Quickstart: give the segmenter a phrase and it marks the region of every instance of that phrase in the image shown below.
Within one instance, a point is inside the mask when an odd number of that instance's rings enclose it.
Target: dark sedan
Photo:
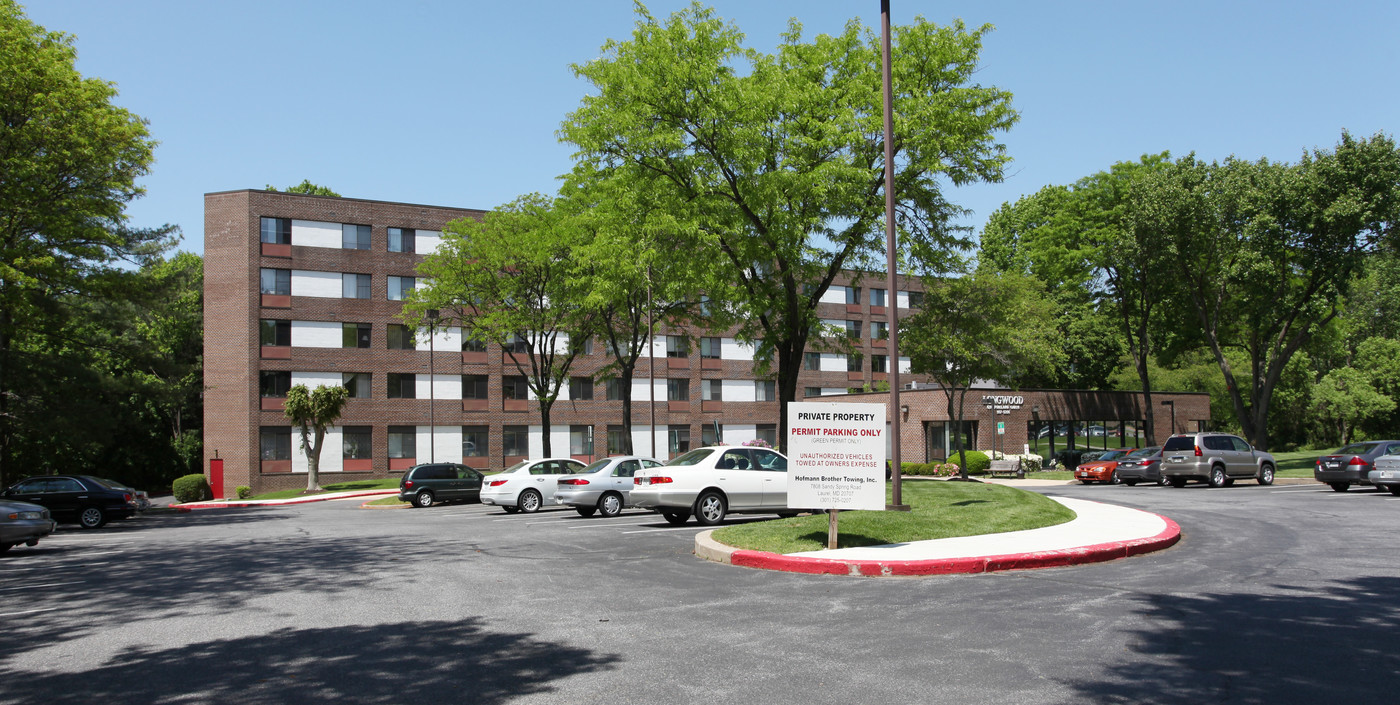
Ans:
[[[1343,492],[1348,490],[1352,484],[1370,485],[1369,474],[1374,468],[1375,459],[1383,455],[1400,453],[1400,440],[1381,440],[1354,443],[1344,447],[1331,454],[1319,457],[1315,462],[1314,475],[1316,480],[1328,484],[1335,491]]]
[[[25,544],[32,547],[36,545],[40,539],[49,535],[54,531],[56,524],[51,518],[48,510],[41,506],[24,502],[8,500],[0,500],[0,554],[16,545]]]
[[[1119,462],[1116,470],[1120,481],[1129,486],[1133,486],[1141,482],[1150,482],[1160,485],[1166,484],[1166,479],[1161,472],[1161,446],[1155,446],[1137,450],[1131,453],[1125,458]]]
[[[114,488],[99,478],[83,475],[56,475],[33,477],[22,480],[4,491],[3,497],[46,507],[56,521],[78,524],[85,529],[99,528],[110,520],[130,517],[137,512],[136,499],[132,491],[126,488]]]

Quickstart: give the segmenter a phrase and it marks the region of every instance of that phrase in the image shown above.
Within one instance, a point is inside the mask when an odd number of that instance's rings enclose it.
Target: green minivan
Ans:
[[[398,498],[417,507],[428,507],[436,501],[456,501],[479,502],[483,476],[479,471],[463,465],[447,463],[431,463],[412,466],[406,471],[401,480]]]

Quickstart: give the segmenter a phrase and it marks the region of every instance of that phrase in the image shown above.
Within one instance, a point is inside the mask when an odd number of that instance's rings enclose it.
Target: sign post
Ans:
[[[790,402],[788,408],[789,428],[787,445],[790,467],[788,475],[788,506],[829,510],[828,550],[837,547],[838,511],[842,509],[881,510],[885,509],[886,421],[886,406],[882,404],[847,404],[811,402]]]

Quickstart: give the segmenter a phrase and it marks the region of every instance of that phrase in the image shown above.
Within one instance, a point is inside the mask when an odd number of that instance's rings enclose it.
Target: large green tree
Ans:
[[[1395,224],[1400,217],[1400,149],[1384,134],[1361,140],[1345,133],[1335,150],[1306,152],[1298,165],[1233,159],[1207,164],[1190,155],[1141,179],[1137,193],[1140,224],[1159,233],[1165,267],[1159,272],[1184,294],[1203,340],[1216,358],[1244,435],[1258,448],[1270,448],[1268,419],[1273,392],[1291,358],[1341,313],[1344,298],[1365,262],[1381,247],[1394,246]],[[1241,370],[1226,353],[1233,348],[1245,351],[1248,365]]]
[[[822,295],[842,269],[882,268],[884,253],[882,98],[879,38],[855,20],[842,33],[805,40],[795,20],[772,55],[743,47],[743,33],[697,3],[660,21],[639,4],[637,25],[630,40],[606,42],[599,58],[573,67],[595,89],[561,126],[561,138],[577,147],[576,157],[591,168],[626,170],[640,187],[662,193],[696,237],[690,259],[718,263],[720,275],[706,287],[717,312],[731,313],[737,339],[759,342],[760,372],[771,359],[780,403],[780,440],[787,435],[787,403],[795,399],[804,350],[821,320],[815,313]],[[1008,158],[994,136],[1016,122],[1008,93],[973,80],[983,39],[990,26],[968,31],[960,22],[943,28],[921,19],[892,30],[897,222],[902,262],[908,271],[947,271],[969,241],[952,219],[962,211],[944,196],[945,186],[1000,178]]]
[[[962,277],[926,280],[924,307],[901,323],[902,350],[910,357],[912,371],[930,376],[942,389],[953,426],[963,479],[968,478],[961,430],[966,394],[977,380],[995,380],[1013,384],[1022,377],[1041,373],[1063,362],[1061,350],[1052,342],[1052,320],[1053,304],[1037,281],[1021,274],[984,272]]]
[[[0,483],[11,470],[14,431],[36,420],[19,418],[30,406],[17,397],[19,380],[39,384],[44,376],[57,373],[50,362],[19,351],[53,345],[46,339],[63,329],[72,302],[99,294],[108,279],[104,275],[125,261],[138,263],[167,249],[173,242],[174,228],[134,229],[127,226],[124,206],[143,192],[135,181],[149,171],[154,144],[142,119],[112,103],[117,91],[111,83],[81,76],[75,68],[76,53],[72,37],[30,23],[14,0],[0,0]]]
[[[482,220],[467,218],[452,221],[444,228],[442,245],[418,266],[425,280],[405,304],[404,319],[414,326],[422,326],[430,310],[438,312],[437,326],[461,325],[463,335],[473,340],[496,343],[509,353],[510,364],[523,376],[540,412],[545,456],[552,455],[550,427],[552,409],[584,342],[594,333],[597,312],[588,305],[588,278],[580,275],[586,263],[579,255],[587,233],[565,208],[558,207],[554,198],[531,193],[488,213]]]

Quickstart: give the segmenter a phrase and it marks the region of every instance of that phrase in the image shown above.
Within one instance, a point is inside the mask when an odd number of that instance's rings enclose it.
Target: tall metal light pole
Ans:
[[[889,322],[890,357],[889,379],[891,392],[887,416],[891,421],[892,503],[890,509],[909,510],[902,500],[900,370],[898,320],[897,260],[896,254],[893,127],[893,102],[891,56],[890,0],[881,0],[883,94],[886,228],[887,263],[886,298]]]
[[[426,317],[429,321],[430,353],[430,373],[429,377],[430,399],[430,462],[435,462],[435,377],[434,373],[435,341],[435,329],[439,314],[439,310],[431,309],[425,312]]]

